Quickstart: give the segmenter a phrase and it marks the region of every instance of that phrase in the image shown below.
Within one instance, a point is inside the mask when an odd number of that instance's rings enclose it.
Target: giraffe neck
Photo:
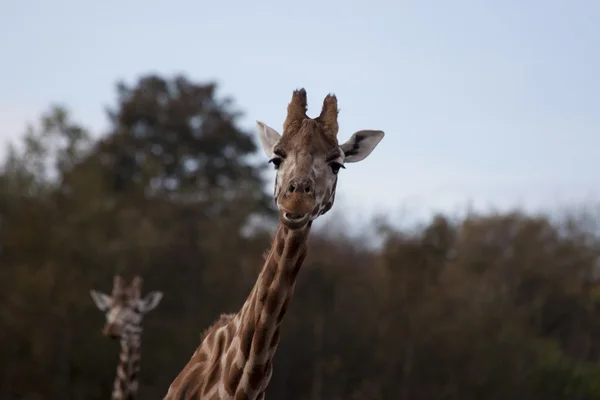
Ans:
[[[292,231],[281,225],[277,229],[274,240],[263,267],[254,286],[240,311],[234,315],[222,315],[220,319],[208,329],[200,345],[188,363],[171,384],[164,400],[198,399],[227,399],[264,400],[264,393],[270,380],[272,371],[272,363],[279,341],[279,329],[293,293],[297,275],[306,255],[306,251],[311,221],[306,228]]]
[[[236,394],[242,390],[250,399],[259,398],[265,390],[271,378],[272,368],[272,360],[278,347],[280,332],[280,327],[294,292],[297,275],[302,265],[306,255],[311,222],[306,228],[299,230],[291,230],[280,224],[265,263],[255,285],[241,311],[235,317],[234,324],[239,325],[238,331],[239,347],[230,349],[236,352],[235,360],[239,366],[241,360],[244,368],[236,375],[236,368],[230,366],[232,372],[226,381],[226,386],[237,387]]]
[[[141,344],[141,327],[131,327],[125,336],[120,340],[121,349],[118,366],[113,388],[112,396],[112,400],[131,400],[136,398],[138,387],[138,376],[140,368]]]

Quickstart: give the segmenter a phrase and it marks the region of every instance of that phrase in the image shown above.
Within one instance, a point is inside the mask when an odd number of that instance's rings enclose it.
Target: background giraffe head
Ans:
[[[115,339],[126,338],[128,334],[135,332],[139,332],[143,315],[156,307],[162,298],[163,293],[159,291],[154,291],[148,294],[142,299],[141,294],[142,279],[138,276],[134,277],[130,286],[126,286],[121,276],[114,276],[112,295],[108,295],[94,290],[90,291],[91,296],[98,308],[106,314],[106,321],[103,332],[106,336]]]
[[[258,132],[262,147],[277,171],[275,186],[275,201],[280,213],[280,221],[290,229],[297,229],[304,226],[310,221],[327,212],[333,205],[339,170],[347,163],[357,162],[366,158],[383,138],[385,132],[378,130],[363,130],[355,132],[348,141],[340,145],[337,138],[338,130],[338,110],[336,97],[331,94],[325,97],[321,113],[317,118],[312,119],[307,116],[307,96],[304,88],[293,92],[281,135],[272,128],[257,120]]]

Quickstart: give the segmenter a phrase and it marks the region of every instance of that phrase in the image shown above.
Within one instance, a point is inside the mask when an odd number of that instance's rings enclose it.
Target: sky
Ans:
[[[0,142],[18,140],[28,122],[34,122],[53,102],[66,105],[74,118],[100,136],[108,127],[105,108],[116,104],[116,81],[132,84],[143,74],[154,73],[169,77],[180,73],[197,82],[217,81],[220,95],[234,97],[236,107],[245,113],[239,125],[255,132],[255,120],[261,120],[280,131],[293,89],[304,87],[308,91],[309,116],[318,116],[323,98],[331,91],[338,96],[341,143],[360,129],[384,129],[386,137],[366,160],[349,166],[340,173],[336,206],[346,207],[359,219],[380,212],[419,216],[435,211],[456,212],[468,204],[474,208],[546,210],[582,202],[597,202],[600,190],[600,1],[553,0],[453,1],[318,1],[287,2],[266,0],[259,2],[237,1],[205,2],[188,0],[83,2],[74,0],[25,0],[0,2]]]

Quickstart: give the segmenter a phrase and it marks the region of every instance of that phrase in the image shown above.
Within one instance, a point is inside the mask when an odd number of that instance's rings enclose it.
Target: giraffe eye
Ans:
[[[345,169],[344,165],[340,163],[336,162],[332,162],[331,164],[330,162],[330,166],[334,175],[337,175],[340,169],[343,168]]]
[[[283,159],[279,157],[275,157],[270,160],[269,159],[269,163],[273,163],[275,169],[277,170],[283,161]]]

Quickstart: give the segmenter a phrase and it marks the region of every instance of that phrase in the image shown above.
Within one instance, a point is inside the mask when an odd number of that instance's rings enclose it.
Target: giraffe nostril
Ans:
[[[312,182],[308,181],[303,181],[305,182],[298,182],[290,183],[288,187],[288,192],[291,193],[299,192],[302,193],[309,194],[313,192],[313,186]]]

